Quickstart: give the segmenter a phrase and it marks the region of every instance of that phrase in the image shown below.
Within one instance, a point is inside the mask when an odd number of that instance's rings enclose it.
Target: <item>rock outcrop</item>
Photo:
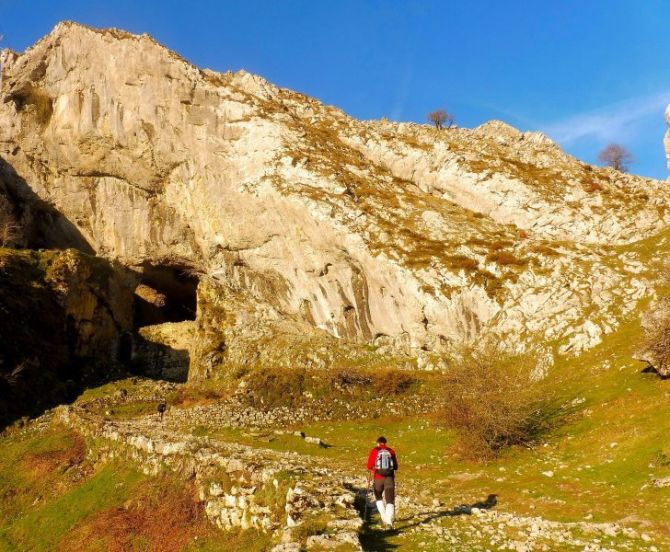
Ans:
[[[86,385],[108,380],[118,374],[123,353],[123,335],[132,329],[132,292],[135,281],[123,271],[114,269],[108,262],[71,250],[60,252],[18,252],[0,249],[0,410],[0,426],[18,416],[38,413],[55,404],[72,398]]]
[[[235,341],[220,328],[248,328],[268,344],[276,340],[278,323],[300,328],[336,340],[371,344],[417,360],[418,366],[436,366],[435,357],[462,343],[478,343],[486,336],[518,350],[539,349],[549,363],[554,353],[576,353],[597,343],[649,292],[639,251],[628,245],[657,233],[670,223],[670,193],[664,183],[589,166],[567,155],[542,134],[520,132],[500,122],[440,132],[422,125],[354,120],[338,110],[244,72],[223,74],[196,68],[149,37],[64,23],[22,55],[4,50],[0,104],[0,153],[6,182],[25,203],[47,202],[65,217],[53,235],[53,245],[72,244],[131,266],[164,264],[188,268],[207,278],[220,297],[237,297],[217,318],[209,316],[207,335],[191,354],[196,373],[208,375]]]

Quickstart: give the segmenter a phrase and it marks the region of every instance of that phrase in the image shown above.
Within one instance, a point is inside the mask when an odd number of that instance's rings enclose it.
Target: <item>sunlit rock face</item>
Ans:
[[[54,237],[132,266],[166,263],[187,267],[208,280],[207,295],[244,297],[245,307],[227,310],[225,328],[276,328],[283,323],[350,342],[367,343],[415,357],[419,366],[431,366],[450,348],[492,339],[518,351],[531,349],[548,360],[556,353],[572,354],[599,343],[649,292],[644,266],[653,259],[630,244],[658,233],[670,222],[670,195],[664,183],[587,165],[565,154],[544,135],[519,131],[497,120],[473,129],[436,130],[423,125],[355,120],[341,111],[247,73],[217,73],[195,67],[149,37],[64,23],[23,54],[4,51],[0,111],[0,151],[3,179],[25,203],[48,203],[65,217]]]

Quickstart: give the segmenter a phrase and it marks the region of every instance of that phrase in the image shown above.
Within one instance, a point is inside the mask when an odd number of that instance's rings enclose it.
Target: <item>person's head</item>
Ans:
[[[385,437],[381,436],[377,439],[376,443],[379,445],[386,445],[387,441],[387,440]]]

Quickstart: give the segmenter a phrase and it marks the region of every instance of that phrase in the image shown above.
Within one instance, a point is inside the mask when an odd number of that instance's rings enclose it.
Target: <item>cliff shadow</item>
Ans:
[[[124,360],[130,371],[135,375],[140,375],[151,379],[168,381],[178,383],[187,383],[190,358],[189,350],[184,349],[177,349],[165,344],[145,337],[140,334],[123,335],[121,345],[122,354],[127,356]]]
[[[14,217],[24,225],[23,250],[0,249],[0,430],[21,418],[38,416],[52,407],[73,402],[85,390],[134,375],[185,383],[188,374],[189,352],[179,344],[161,343],[140,334],[140,324],[195,319],[195,310],[197,279],[187,274],[187,267],[169,267],[162,272],[159,266],[139,274],[131,269],[95,256],[95,251],[75,225],[52,205],[42,200],[6,160],[0,157],[0,194],[12,208]],[[67,291],[71,296],[63,297],[63,290],[56,290],[46,275],[54,256],[50,253],[26,253],[25,249],[75,249],[87,255],[83,262],[91,267],[84,278],[91,278],[88,299],[96,302],[94,319],[84,314],[76,319],[68,314],[74,294],[78,293],[78,288]],[[141,282],[149,282],[166,291],[167,309],[163,309],[137,296],[136,289]],[[114,301],[136,312],[131,317],[114,315]],[[123,282],[123,290],[108,283],[110,279]],[[105,331],[104,347],[96,337]]]
[[[73,248],[91,255],[95,255],[94,249],[76,226],[53,205],[39,197],[28,184],[4,158],[0,157],[0,192],[5,191],[14,211],[14,215],[21,227],[20,230],[24,237],[21,244],[24,248],[37,249],[41,248],[60,249]]]

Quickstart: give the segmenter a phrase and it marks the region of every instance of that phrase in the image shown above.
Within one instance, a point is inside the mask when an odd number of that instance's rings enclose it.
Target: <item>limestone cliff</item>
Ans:
[[[670,223],[670,194],[665,183],[586,165],[567,155],[542,134],[520,132],[498,121],[475,128],[438,131],[423,125],[354,120],[341,111],[247,73],[217,73],[196,68],[149,37],[64,23],[21,55],[4,50],[0,107],[0,156],[6,181],[25,202],[45,201],[65,217],[52,237],[55,245],[76,245],[131,266],[182,266],[203,276],[225,296],[229,289],[255,305],[227,309],[223,320],[207,322],[213,327],[245,327],[241,312],[263,312],[252,326],[272,340],[277,319],[353,342],[370,343],[417,357],[421,366],[452,345],[492,337],[520,350],[533,346],[550,361],[553,353],[577,352],[598,342],[649,293],[640,252],[628,245],[658,233]]]

